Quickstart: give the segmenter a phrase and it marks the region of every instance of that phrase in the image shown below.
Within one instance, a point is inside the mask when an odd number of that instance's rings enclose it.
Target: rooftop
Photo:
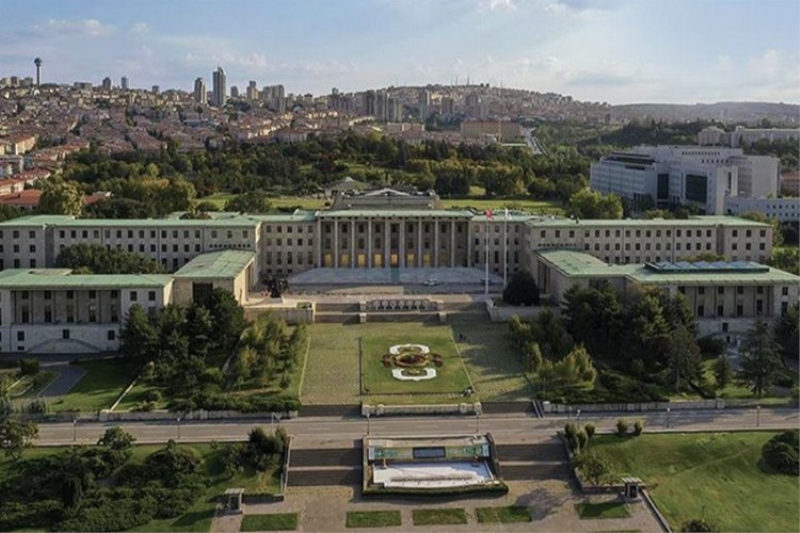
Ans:
[[[465,210],[447,210],[427,209],[423,210],[401,209],[394,210],[382,209],[346,209],[342,210],[322,211],[317,212],[320,218],[346,218],[361,217],[371,219],[398,218],[431,218],[435,217],[442,218],[454,218],[471,219],[475,216],[471,211]]]
[[[679,227],[716,226],[723,225],[727,226],[756,227],[768,228],[769,224],[762,223],[739,217],[729,216],[694,216],[687,219],[621,219],[617,220],[607,219],[572,219],[552,217],[548,218],[535,218],[530,220],[528,224],[535,227],[548,226],[556,226],[560,228],[565,226],[574,227],[629,227],[633,228],[656,227]]]
[[[226,250],[202,254],[193,259],[172,275],[176,278],[233,278],[240,274],[256,256],[255,252],[239,250]]]
[[[124,275],[116,274],[112,275],[94,274],[73,274],[70,269],[7,269],[0,272],[0,289],[12,289],[16,290],[27,289],[87,289],[162,288],[172,282],[172,276],[160,274],[130,274]]]
[[[231,216],[208,219],[189,219],[171,218],[149,219],[103,219],[77,218],[67,215],[34,215],[19,217],[0,223],[0,230],[4,227],[57,226],[90,227],[101,227],[105,228],[114,227],[164,227],[187,228],[212,227],[239,227],[246,226],[253,227],[257,226],[257,222],[249,217],[231,214]]]

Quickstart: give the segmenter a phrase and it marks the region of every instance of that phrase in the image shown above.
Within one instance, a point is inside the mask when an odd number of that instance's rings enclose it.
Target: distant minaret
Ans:
[[[40,69],[42,64],[42,60],[38,57],[34,58],[34,63],[36,67],[36,82],[37,88],[40,84]]]

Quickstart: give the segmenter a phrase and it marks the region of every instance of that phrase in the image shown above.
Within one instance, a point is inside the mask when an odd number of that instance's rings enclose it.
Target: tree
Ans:
[[[775,337],[781,345],[783,357],[790,358],[795,360],[799,358],[800,342],[800,333],[799,329],[800,323],[800,304],[796,303],[790,306],[785,314],[777,319],[774,331]]]
[[[588,451],[584,451],[575,456],[573,463],[576,468],[591,482],[595,485],[599,485],[607,478],[611,471],[610,463],[603,457]]]
[[[0,421],[0,448],[4,450],[6,455],[17,461],[22,455],[24,449],[32,446],[32,441],[38,437],[38,428],[35,423],[27,421],[23,421],[13,417],[7,416]]]
[[[93,243],[81,243],[64,248],[56,259],[56,266],[62,268],[81,269],[94,274],[144,274],[163,273],[164,269],[160,264],[151,259],[143,257],[129,251],[115,248],[109,249],[102,245]]]
[[[798,467],[800,466],[800,444],[799,440],[800,432],[796,429],[777,434],[762,446],[762,459],[773,469],[784,474],[795,476],[800,475],[800,471]]]
[[[588,189],[583,189],[572,196],[569,201],[568,208],[569,214],[577,218],[590,219],[621,219],[623,216],[623,208],[621,200],[617,195],[613,194],[603,195],[595,191]]]
[[[516,305],[539,305],[539,291],[533,276],[528,272],[523,270],[513,274],[511,279],[503,292],[503,301],[509,304]]]
[[[231,349],[235,344],[248,324],[244,316],[244,311],[230,291],[217,287],[207,297],[196,303],[208,309],[212,316],[213,330],[215,334],[212,341],[215,346],[222,348]]]
[[[5,205],[0,205],[0,222],[8,220],[22,216],[23,212],[15,206]]]
[[[702,360],[699,348],[692,333],[685,326],[681,325],[674,330],[669,338],[667,352],[667,362],[668,378],[673,384],[675,392],[680,392],[688,387],[690,383],[699,381],[703,374]]]
[[[75,182],[53,182],[46,185],[43,190],[39,201],[38,212],[45,214],[70,215],[78,216],[82,211],[84,206],[84,196],[78,186]]]
[[[262,191],[254,191],[241,194],[232,200],[226,202],[225,211],[239,212],[244,213],[268,213],[271,209],[271,205],[268,197],[266,193]]]
[[[733,369],[730,360],[722,353],[714,362],[713,370],[715,377],[718,390],[725,388],[731,381],[733,377]]]
[[[130,307],[128,315],[125,321],[120,334],[121,347],[121,351],[124,356],[143,364],[151,360],[155,355],[158,344],[158,331],[143,308],[139,304],[135,304]]]
[[[740,382],[751,387],[752,392],[760,398],[776,380],[778,373],[782,366],[780,355],[780,347],[776,341],[769,326],[762,318],[758,318],[755,325],[746,338],[742,346],[742,356],[737,378]]]
[[[800,275],[800,250],[796,246],[791,248],[781,248],[773,251],[772,256],[767,260],[767,264],[775,268],[798,275]]]
[[[128,433],[118,426],[113,426],[105,431],[98,441],[97,445],[107,447],[115,451],[121,451],[128,450],[136,440],[132,435]]]

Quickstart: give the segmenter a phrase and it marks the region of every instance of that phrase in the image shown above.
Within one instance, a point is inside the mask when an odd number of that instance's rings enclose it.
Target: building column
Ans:
[[[456,267],[456,260],[455,256],[456,244],[456,222],[454,219],[451,223],[450,245],[450,267],[452,268]]]
[[[406,252],[405,247],[405,234],[406,224],[405,220],[402,220],[399,225],[400,226],[399,237],[399,251],[400,249],[399,265],[400,269],[405,267]]]
[[[424,267],[423,256],[423,252],[424,250],[422,240],[423,234],[422,230],[423,230],[422,220],[421,217],[418,221],[418,228],[417,235],[418,233],[417,246],[417,257],[416,261],[419,268]]]
[[[355,236],[356,232],[356,225],[354,221],[355,220],[351,220],[350,225],[351,233],[350,231],[351,239],[350,264],[350,268],[355,268],[356,258],[356,250],[355,246],[356,242]]]
[[[372,219],[368,217],[367,224],[367,256],[368,254],[367,263],[367,268],[373,268],[373,249],[372,238],[373,240],[372,231]]]
[[[390,229],[390,222],[387,216],[384,223],[384,248],[385,252],[384,257],[384,268],[390,268],[391,264],[390,258],[391,252]]]
[[[322,226],[322,222],[321,218],[317,218],[316,225],[316,244],[315,248],[316,256],[316,267],[319,268],[323,266],[322,261],[322,241],[323,237]]]
[[[434,251],[432,265],[438,268],[439,266],[439,250],[440,252],[439,245],[439,226],[438,219],[434,219],[434,236],[433,243]]]
[[[334,218],[334,237],[333,246],[334,264],[334,268],[339,268],[339,258],[338,239],[339,233],[338,220]]]

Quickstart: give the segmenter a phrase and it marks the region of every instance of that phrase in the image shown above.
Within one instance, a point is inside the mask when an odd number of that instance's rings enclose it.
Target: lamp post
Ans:
[[[480,412],[476,412],[476,434],[480,434]]]
[[[760,405],[756,405],[756,423],[757,427],[760,427]]]
[[[367,435],[369,436],[371,431],[370,424],[370,413],[368,412],[366,413],[367,427]]]
[[[76,442],[77,440],[77,428],[78,420],[77,418],[73,420],[73,442]]]
[[[668,407],[666,408],[667,418],[667,429],[671,428],[670,427],[670,407]]]
[[[580,429],[580,420],[581,410],[579,409],[577,409],[577,425]]]
[[[180,440],[181,438],[181,417],[177,417],[176,421],[177,423],[177,432],[178,430],[177,440]]]

